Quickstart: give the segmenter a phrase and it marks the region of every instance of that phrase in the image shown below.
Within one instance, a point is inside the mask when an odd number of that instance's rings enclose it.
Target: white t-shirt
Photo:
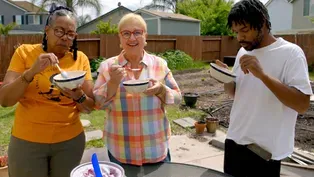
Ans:
[[[255,143],[272,153],[272,159],[276,160],[280,160],[293,153],[294,143],[295,126],[298,112],[286,106],[281,102],[277,98],[264,84],[261,80],[257,78],[250,73],[245,75],[239,66],[239,59],[245,54],[256,56],[260,63],[265,73],[280,80],[284,84],[295,88],[308,95],[312,95],[312,91],[309,80],[307,62],[304,53],[300,47],[281,38],[277,38],[277,41],[268,46],[251,51],[247,51],[243,48],[240,49],[237,55],[234,67],[234,73],[237,75],[236,80],[236,88],[234,101],[231,112],[230,119],[230,124],[226,138],[234,140],[238,144],[244,145],[248,144]]]

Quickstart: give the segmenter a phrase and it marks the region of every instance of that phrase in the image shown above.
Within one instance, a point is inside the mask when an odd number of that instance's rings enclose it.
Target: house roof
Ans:
[[[43,10],[39,7],[30,2],[26,1],[14,1],[10,0],[8,1],[23,9],[28,12],[35,12],[46,11],[44,10]]]
[[[18,6],[11,1],[5,0],[2,1],[6,3],[7,3],[21,10],[26,12],[26,10],[22,8],[19,6]]]
[[[265,4],[266,7],[271,4],[271,2],[275,1],[273,0],[268,0]],[[293,0],[287,0],[288,3],[293,3],[295,1]]]
[[[80,30],[80,29],[85,27],[92,23],[101,19],[106,16],[108,16],[119,10],[124,9],[128,11],[133,12],[133,11],[121,5],[121,6],[118,7],[98,17],[93,20],[92,20],[85,24],[77,28],[79,29],[76,30]]]
[[[163,18],[169,19],[173,19],[187,21],[191,21],[200,22],[200,20],[190,17],[185,15],[172,13],[166,12],[156,11],[154,10],[140,9],[135,12],[141,12],[151,14],[151,15]]]

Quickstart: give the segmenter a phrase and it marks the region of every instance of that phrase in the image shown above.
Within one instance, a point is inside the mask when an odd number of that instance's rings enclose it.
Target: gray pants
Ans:
[[[51,144],[47,144],[35,143],[27,141],[11,136],[8,153],[9,173],[9,177],[69,177],[72,169],[78,165],[79,165],[84,151],[85,145],[85,136],[84,131],[76,137],[67,141]]]

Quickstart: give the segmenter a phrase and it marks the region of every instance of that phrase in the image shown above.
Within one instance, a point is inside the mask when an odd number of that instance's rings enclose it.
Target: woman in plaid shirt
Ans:
[[[107,116],[104,132],[104,136],[108,150],[108,154],[111,161],[120,164],[144,165],[150,163],[166,162],[171,160],[169,151],[170,125],[165,113],[164,105],[171,104],[179,104],[181,101],[181,92],[165,60],[159,57],[147,53],[144,49],[146,45],[147,30],[147,26],[143,18],[136,14],[131,13],[124,16],[120,21],[118,25],[119,35],[122,51],[119,55],[108,59],[102,62],[98,70],[99,74],[94,88],[94,92],[97,108],[106,110]],[[151,83],[148,89],[142,94],[131,94],[126,91],[122,82],[132,79],[150,79]],[[133,71],[130,69],[138,69],[138,71]]]

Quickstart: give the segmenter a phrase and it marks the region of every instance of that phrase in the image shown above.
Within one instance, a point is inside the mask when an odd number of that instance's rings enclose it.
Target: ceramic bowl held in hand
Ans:
[[[235,77],[236,79],[236,75],[234,75],[231,71],[227,69],[217,65],[218,64],[212,63],[210,63],[211,67],[210,68],[210,73],[212,77],[219,81],[224,83],[228,83],[234,81]]]
[[[149,83],[149,80],[127,80],[129,81],[124,81],[123,84],[127,92],[132,93],[141,93],[145,91],[148,87]]]
[[[60,88],[63,89],[67,88],[70,89],[74,89],[78,87],[78,86],[83,84],[85,79],[86,71],[67,71],[68,77],[69,78],[65,78],[60,74],[59,74],[53,77],[53,80],[56,85]]]

